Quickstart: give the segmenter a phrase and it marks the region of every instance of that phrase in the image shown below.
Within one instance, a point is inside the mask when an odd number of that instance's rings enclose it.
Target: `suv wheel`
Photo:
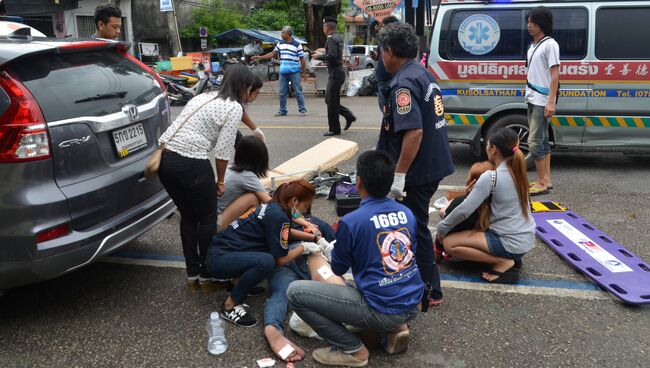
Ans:
[[[491,124],[487,130],[483,140],[485,145],[491,132],[501,128],[509,128],[515,130],[519,137],[520,142],[519,146],[525,156],[526,166],[528,170],[534,168],[534,160],[528,149],[528,137],[529,135],[528,120],[525,115],[515,114],[510,115],[506,115],[499,118]]]

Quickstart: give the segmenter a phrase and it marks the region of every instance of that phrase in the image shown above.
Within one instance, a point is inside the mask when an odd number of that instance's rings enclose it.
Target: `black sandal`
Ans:
[[[490,281],[482,277],[485,282],[496,284],[513,284],[519,282],[520,276],[519,270],[514,268],[514,267],[505,272],[500,272],[492,270],[486,271],[486,273],[496,276],[499,276],[495,279]]]

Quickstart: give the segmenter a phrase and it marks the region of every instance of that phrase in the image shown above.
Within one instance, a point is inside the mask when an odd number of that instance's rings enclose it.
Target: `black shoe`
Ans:
[[[346,131],[351,127],[352,123],[356,121],[357,120],[355,116],[353,116],[348,120],[346,120],[346,124],[344,128],[345,132]]]
[[[259,296],[265,294],[266,290],[264,287],[259,286],[255,286],[250,290],[248,292],[248,296],[255,297],[255,296]],[[234,284],[230,281],[226,286],[227,291],[230,292],[234,288]]]
[[[252,327],[256,325],[257,321],[246,309],[243,305],[237,305],[233,308],[229,310],[226,310],[223,304],[220,311],[220,316],[226,320],[235,324],[239,326],[246,327]]]
[[[338,133],[330,131],[327,132],[322,135],[327,136],[336,136],[340,135],[340,132]]]

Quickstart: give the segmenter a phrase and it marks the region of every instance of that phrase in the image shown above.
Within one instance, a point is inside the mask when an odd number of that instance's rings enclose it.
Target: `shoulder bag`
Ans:
[[[152,179],[156,177],[158,173],[160,166],[163,151],[165,150],[165,143],[163,142],[152,154],[149,158],[146,164],[144,171],[145,178]],[[169,139],[170,141],[193,115],[206,105],[216,99],[217,97],[210,99],[204,103],[200,106],[187,117],[178,127],[174,132]]]

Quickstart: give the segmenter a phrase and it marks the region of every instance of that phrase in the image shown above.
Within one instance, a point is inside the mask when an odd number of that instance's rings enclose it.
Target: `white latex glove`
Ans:
[[[317,253],[321,251],[321,247],[317,244],[312,242],[302,242],[301,245],[302,245],[304,249],[302,254],[305,255],[315,253]]]
[[[327,248],[324,249],[322,253],[325,258],[331,263],[331,254],[334,248],[334,246],[336,242],[336,240],[335,240],[328,244]]]
[[[325,239],[321,237],[318,241],[317,244],[320,246],[321,250],[321,251],[325,251],[326,248],[330,246],[330,243]]]
[[[252,132],[255,137],[265,142],[265,136],[261,129],[259,128],[257,128]]]
[[[389,195],[396,199],[401,199],[407,196],[404,192],[405,182],[406,173],[401,173],[395,172],[394,177],[393,183]]]

